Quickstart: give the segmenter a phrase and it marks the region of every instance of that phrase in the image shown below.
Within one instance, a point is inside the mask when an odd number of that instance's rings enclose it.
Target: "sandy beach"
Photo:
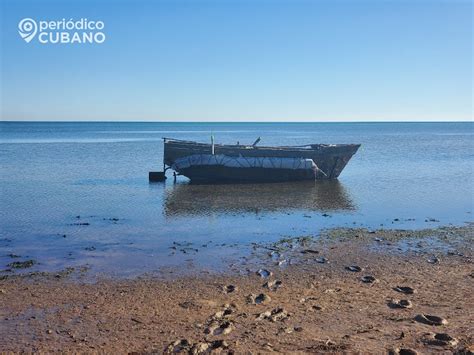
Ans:
[[[474,355],[474,148],[472,38],[474,1],[464,0],[277,0],[185,0],[167,1],[0,0],[0,339],[0,354],[297,354]]]
[[[266,353],[270,352],[293,353],[341,352],[404,353],[404,349],[412,349],[421,354],[434,352],[466,354],[474,352],[474,299],[474,271],[472,259],[473,225],[413,231],[348,229],[326,230],[316,241],[303,237],[284,240],[268,245],[256,245],[243,274],[200,274],[175,278],[170,275],[145,276],[132,279],[117,279],[87,280],[87,272],[72,271],[55,274],[32,274],[20,276],[4,276],[0,282],[0,352],[38,351],[43,352],[66,351],[124,353],[160,353],[164,352],[203,353]],[[277,253],[281,262],[274,262]],[[283,266],[281,260],[283,256],[287,265]]]

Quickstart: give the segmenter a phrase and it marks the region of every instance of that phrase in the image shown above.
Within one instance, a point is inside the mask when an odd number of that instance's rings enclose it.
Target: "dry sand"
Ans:
[[[186,352],[210,352],[259,353],[277,352],[288,353],[351,352],[386,353],[394,349],[414,349],[420,353],[472,353],[474,341],[474,311],[473,293],[474,271],[472,257],[473,227],[468,227],[418,231],[399,231],[333,230],[317,241],[309,241],[303,238],[284,241],[268,246],[256,246],[253,258],[264,261],[272,275],[265,279],[255,273],[261,265],[248,263],[249,275],[194,275],[171,280],[161,277],[146,277],[129,280],[111,279],[85,283],[74,276],[50,275],[11,276],[0,280],[0,351],[7,351],[142,353],[182,350]],[[447,324],[437,326],[424,324],[414,319],[421,314],[438,316],[447,320]],[[393,308],[391,300],[410,300],[412,309]],[[272,258],[276,253],[283,255],[291,264],[283,268],[278,266]],[[433,243],[417,242],[413,250],[405,251],[406,242],[419,238],[437,241]],[[455,340],[443,342],[433,338],[435,333],[447,333]],[[398,286],[408,286],[416,290],[414,294],[403,294],[393,289]],[[361,282],[361,276],[373,276],[378,280],[373,283]],[[363,270],[355,273],[344,268],[352,265],[359,266]],[[319,257],[326,257],[330,263],[317,263]],[[282,283],[270,284],[271,290],[264,284],[278,280]]]

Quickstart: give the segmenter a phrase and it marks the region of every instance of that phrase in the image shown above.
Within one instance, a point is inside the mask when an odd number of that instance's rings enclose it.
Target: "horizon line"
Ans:
[[[354,123],[474,123],[472,119],[468,120],[435,120],[431,121],[427,120],[400,121],[394,120],[386,121],[377,121],[373,120],[367,121],[204,121],[206,120],[200,121],[132,121],[120,120],[116,121],[108,120],[102,121],[104,120],[0,120],[0,123],[171,123],[206,123],[210,124],[235,123],[255,123],[260,124],[273,123],[271,124],[279,123],[283,124],[292,123]]]

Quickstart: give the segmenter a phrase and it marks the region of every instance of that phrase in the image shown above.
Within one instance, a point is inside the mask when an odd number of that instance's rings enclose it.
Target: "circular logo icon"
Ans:
[[[18,27],[18,31],[21,37],[28,43],[33,39],[37,32],[37,25],[36,23],[33,19],[29,18],[24,18],[19,22]]]

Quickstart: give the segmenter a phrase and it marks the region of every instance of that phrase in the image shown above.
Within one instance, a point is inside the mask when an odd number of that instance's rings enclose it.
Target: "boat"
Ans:
[[[328,179],[336,179],[360,146],[359,144],[312,144],[297,146],[256,146],[260,142],[260,137],[251,145],[242,145],[214,144],[213,139],[210,144],[170,138],[164,138],[164,170],[172,168],[178,175],[183,175],[196,182],[277,182],[303,180]]]

